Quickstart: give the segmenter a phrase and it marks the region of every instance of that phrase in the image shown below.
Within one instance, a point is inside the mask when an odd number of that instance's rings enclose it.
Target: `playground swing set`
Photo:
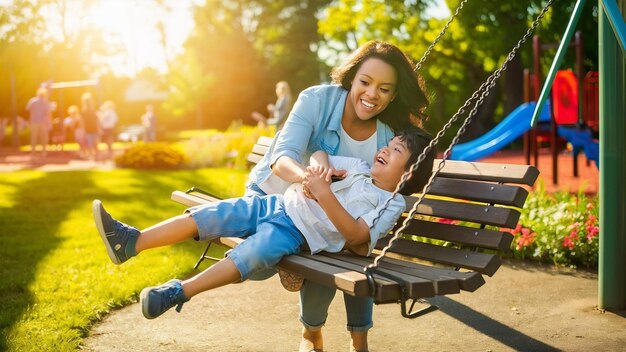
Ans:
[[[499,253],[508,251],[512,239],[509,233],[489,228],[515,225],[528,195],[527,186],[532,186],[539,174],[535,166],[528,165],[508,165],[446,160],[487,95],[519,48],[531,35],[554,0],[550,0],[541,11],[531,27],[513,48],[502,64],[474,93],[449,120],[402,178],[393,195],[399,191],[425,157],[457,119],[473,104],[467,116],[440,160],[435,162],[432,175],[420,194],[407,198],[406,214],[396,225],[392,233],[378,243],[376,254],[369,257],[362,257],[344,253],[297,254],[284,257],[278,264],[279,268],[357,296],[371,296],[376,303],[399,303],[403,317],[414,318],[438,309],[422,298],[457,293],[461,290],[473,292],[485,283],[482,274],[493,275],[501,264]],[[568,25],[537,103],[531,105],[535,112],[529,120],[531,127],[542,113],[546,100],[546,92],[550,91],[556,71],[562,60],[563,44],[568,42],[582,10],[583,0],[577,0]],[[623,292],[603,279],[605,275],[600,273],[600,299],[602,307],[623,307]],[[194,187],[186,192],[173,191],[172,200],[190,206],[220,199]],[[274,140],[262,136],[247,159],[254,163],[262,159]],[[598,80],[598,74],[587,74],[586,84],[591,87],[585,91],[585,109],[594,109],[597,105],[592,87]],[[416,66],[418,71],[423,62],[467,1],[463,0]],[[600,0],[602,16],[620,25],[614,14],[618,11],[612,4],[605,4]],[[221,237],[216,243],[232,248],[245,239]],[[599,119],[588,117],[585,121],[588,128],[597,129]],[[220,260],[207,255],[209,243],[196,264],[195,269],[205,259]],[[564,77],[568,89],[572,87],[572,78],[567,73]],[[612,251],[605,261],[617,262]],[[419,302],[427,306],[414,311],[414,305]],[[618,26],[614,31],[617,36],[624,31]],[[573,104],[566,104],[567,109],[576,110]]]
[[[391,198],[395,196],[430,151],[463,113],[470,111],[441,159],[435,162],[431,177],[420,194],[407,198],[407,215],[397,223],[393,233],[379,241],[376,254],[369,257],[356,256],[346,252],[338,253],[298,254],[284,257],[277,265],[281,269],[338,289],[352,295],[373,297],[376,303],[400,303],[402,316],[414,318],[438,309],[422,298],[468,291],[473,292],[485,283],[482,274],[492,276],[501,265],[499,253],[509,251],[512,238],[510,233],[492,228],[515,228],[528,193],[525,186],[532,186],[539,174],[535,166],[477,163],[445,160],[452,150],[504,70],[524,42],[531,36],[553,1],[549,0],[532,25],[507,56],[505,60],[458,110],[437,134],[402,178]],[[172,200],[188,206],[219,200],[216,196],[193,187],[187,192],[173,191]],[[261,137],[248,158],[253,163],[264,157],[274,140]],[[467,1],[464,0],[415,67],[419,70],[425,59]],[[215,242],[231,248],[246,240],[239,238],[220,237]],[[195,268],[205,259],[220,260],[206,255],[212,243],[207,245]],[[417,302],[427,305],[414,311]]]

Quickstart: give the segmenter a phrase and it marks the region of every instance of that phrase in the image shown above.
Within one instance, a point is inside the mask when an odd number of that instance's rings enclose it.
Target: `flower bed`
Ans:
[[[536,260],[574,267],[596,268],[598,264],[598,250],[600,233],[598,211],[598,196],[589,197],[582,192],[583,186],[577,194],[562,192],[551,194],[545,191],[544,185],[540,183],[537,189],[531,192],[521,215],[519,223],[515,229],[501,229],[510,232],[515,236],[512,245],[513,255],[518,258]]]

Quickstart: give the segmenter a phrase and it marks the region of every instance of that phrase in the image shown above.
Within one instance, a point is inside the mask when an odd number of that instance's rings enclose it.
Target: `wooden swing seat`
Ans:
[[[411,221],[402,239],[398,240],[381,261],[373,276],[373,282],[369,282],[363,268],[371,263],[376,255],[377,250],[369,257],[358,256],[347,252],[337,253],[322,252],[314,255],[303,253],[284,257],[277,266],[281,269],[301,275],[305,278],[357,296],[373,296],[376,303],[400,302],[405,316],[405,304],[408,299],[416,300],[436,296],[458,293],[462,290],[473,292],[485,283],[482,275],[492,276],[501,265],[500,255],[509,251],[514,236],[501,228],[515,228],[528,194],[527,188],[534,184],[539,174],[537,167],[526,165],[500,164],[474,162],[446,161],[445,165],[436,178],[427,196],[418,207],[416,218]],[[219,200],[219,198],[192,189],[188,192],[174,191],[171,197],[175,201],[188,206]],[[257,163],[264,155],[272,141],[270,137],[260,137],[248,157],[249,162]],[[224,237],[213,241],[232,249],[245,239]],[[379,251],[389,242],[391,234],[378,242],[376,247]],[[406,197],[408,212],[416,201],[415,197]],[[207,247],[197,265],[206,257]],[[397,228],[404,221],[404,217],[398,221]],[[435,160],[434,167],[438,166],[440,160]]]

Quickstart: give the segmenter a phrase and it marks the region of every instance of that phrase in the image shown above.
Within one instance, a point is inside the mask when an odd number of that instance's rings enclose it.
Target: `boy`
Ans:
[[[171,244],[192,238],[208,240],[221,236],[247,238],[244,242],[233,249],[227,257],[192,278],[183,281],[174,279],[160,286],[145,288],[140,295],[143,315],[149,319],[156,318],[175,305],[179,312],[183,304],[198,293],[235,282],[244,281],[257,271],[274,267],[283,256],[300,252],[305,242],[313,254],[321,251],[338,252],[345,248],[361,255],[368,255],[375,246],[378,239],[389,232],[405,208],[404,198],[398,195],[386,204],[404,172],[412,165],[431,139],[427,133],[415,126],[398,133],[386,147],[378,151],[371,169],[360,159],[331,156],[319,151],[312,155],[302,184],[294,184],[282,195],[255,196],[236,198],[201,205],[188,209],[184,214],[167,220],[142,231],[113,219],[106,211],[98,199],[93,202],[94,219],[110,259],[116,264],[120,264],[144,250]],[[402,190],[405,195],[420,191],[431,173],[435,152],[431,151],[424,162]],[[330,183],[335,170],[345,170],[345,177],[339,181]]]

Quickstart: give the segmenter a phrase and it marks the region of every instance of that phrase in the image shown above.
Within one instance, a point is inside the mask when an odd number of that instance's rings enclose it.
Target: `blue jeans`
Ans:
[[[286,214],[283,204],[282,195],[270,195],[261,197],[257,196],[228,199],[192,207],[188,210],[197,226],[200,240],[210,240],[220,237],[234,237],[247,238],[244,242],[236,247],[230,252],[229,256],[236,266],[240,273],[242,282],[254,274],[267,268],[273,268],[284,256],[300,252],[300,247],[305,241],[303,236]]]
[[[337,290],[335,288],[326,286],[306,279],[305,282],[299,293],[300,297],[300,320],[307,329],[312,330],[320,330],[325,323],[328,315],[328,310]],[[373,298],[369,297],[356,297],[344,293],[344,300],[347,319],[347,331],[361,332],[368,331],[373,325]],[[246,192],[244,196],[253,196],[264,195],[263,191],[254,183],[248,183],[246,186]]]

